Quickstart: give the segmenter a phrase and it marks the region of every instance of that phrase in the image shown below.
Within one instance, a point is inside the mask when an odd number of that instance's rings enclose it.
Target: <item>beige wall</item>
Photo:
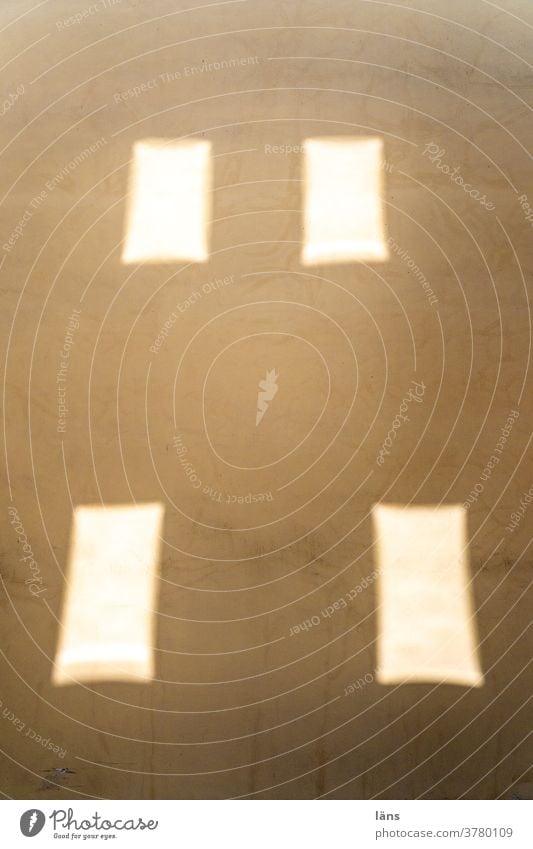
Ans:
[[[530,343],[531,226],[517,199],[531,189],[531,6],[524,0],[498,4],[422,1],[417,13],[406,4],[253,0],[219,5],[129,0],[107,7],[56,0],[40,6],[4,0],[1,7],[2,100],[25,86],[1,118],[1,187],[0,311],[6,360],[1,578],[2,706],[26,724],[23,730],[2,718],[2,792],[15,798],[215,798],[246,795],[286,798],[454,797],[491,798],[507,794],[529,768],[527,684],[531,506],[511,531],[511,516],[532,484]],[[512,410],[518,413],[496,466],[468,512],[469,569],[484,686],[476,689],[443,683],[378,684],[374,679],[378,636],[377,581],[331,617],[319,615],[377,568],[370,509],[378,502],[419,505],[462,505],[479,482]],[[154,616],[155,678],[150,683],[85,681],[65,688],[51,684],[65,587],[73,506],[159,502],[166,508]],[[303,153],[269,153],[265,146],[296,145],[316,136],[379,136],[384,144],[383,201],[387,237],[399,246],[385,263],[302,264]],[[214,157],[209,261],[126,265],[121,262],[129,162],[137,139],[187,137],[209,140]],[[57,377],[69,316],[81,309],[69,357],[65,432],[58,432]],[[426,386],[381,466],[375,460],[413,379]],[[25,581],[30,576],[8,509],[15,505],[46,590],[33,598]],[[445,151],[439,158],[495,205],[489,210],[446,176],[423,150],[432,143]],[[275,367],[280,388],[259,427],[255,423],[258,382]],[[200,290],[174,324],[156,355],[150,349],[172,311]],[[174,446],[178,432],[202,487],[191,486]],[[99,138],[105,140],[50,191],[46,184]],[[43,785],[43,771],[65,765],[76,771],[55,786]],[[25,735],[28,727],[68,752],[62,759]],[[430,302],[402,250],[422,272],[439,301]],[[315,615],[321,619],[310,631],[290,636],[290,628]],[[272,501],[238,503],[248,493],[272,493]],[[249,57],[249,64],[217,69],[214,63]],[[345,697],[345,687],[367,676],[367,685]],[[227,284],[202,293],[204,283],[226,278]],[[20,239],[7,242],[28,209]],[[87,17],[64,23],[83,8]],[[139,97],[126,91],[146,83]],[[216,501],[203,488],[223,493]]]

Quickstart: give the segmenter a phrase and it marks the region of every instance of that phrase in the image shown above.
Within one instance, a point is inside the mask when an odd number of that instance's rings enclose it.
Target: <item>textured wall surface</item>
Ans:
[[[532,486],[531,314],[533,187],[531,157],[533,8],[528,0],[422,0],[416,3],[349,0],[233,0],[226,2],[3,0],[0,10],[2,57],[0,124],[0,281],[4,414],[0,545],[1,741],[0,791],[13,798],[498,798],[531,779],[529,733]],[[465,516],[466,591],[482,687],[439,680],[380,681],[380,580],[373,509],[377,504],[434,509],[455,505]],[[85,677],[58,686],[53,675],[72,569],[76,507],[161,504],[163,514],[150,609],[152,669],[145,680]],[[123,261],[134,144],[146,139],[208,141],[210,175],[205,262],[187,258],[134,264]],[[305,140],[379,138],[384,155],[375,182],[388,258],[305,263],[302,256],[306,197]],[[130,553],[97,564],[83,591],[95,636],[127,614],[133,596]],[[172,194],[186,219],[197,201],[183,173],[183,193]],[[323,198],[326,220],[343,216],[341,199]],[[267,393],[263,416],[256,425],[258,393]],[[417,644],[417,610],[405,622]],[[114,571],[112,599],[106,597],[106,569]],[[107,546],[98,524],[92,552]],[[424,559],[413,553],[413,572],[426,569]],[[450,577],[458,558],[450,547]],[[449,591],[444,577],[435,596]]]

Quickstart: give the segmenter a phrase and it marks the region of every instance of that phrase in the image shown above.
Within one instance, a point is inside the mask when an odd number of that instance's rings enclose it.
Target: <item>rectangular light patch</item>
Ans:
[[[483,678],[477,654],[477,637],[468,581],[468,567],[466,541],[466,513],[462,506],[423,507],[386,506],[380,505],[373,508],[373,521],[378,557],[378,681],[383,684],[423,682],[441,682],[471,686],[482,686]]]
[[[147,139],[134,144],[130,180],[126,230],[122,261],[126,263],[161,263],[187,260],[204,263],[208,258],[209,211],[211,192],[211,172],[210,143],[206,140],[170,142],[163,139]]]
[[[304,242],[302,262],[306,265],[355,261],[382,261],[388,259],[388,249],[384,239],[382,199],[383,149],[381,138],[353,138],[339,137],[307,139],[304,144],[305,165],[304,170]]]
[[[95,506],[75,508],[59,643],[52,679],[55,685],[74,684],[78,681],[149,681],[153,676],[153,658],[155,586],[164,508],[159,504],[106,507]]]

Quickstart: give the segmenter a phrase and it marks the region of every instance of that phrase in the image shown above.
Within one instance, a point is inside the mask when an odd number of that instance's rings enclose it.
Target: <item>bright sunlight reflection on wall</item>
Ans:
[[[74,512],[69,561],[66,580],[67,590],[63,606],[59,643],[52,680],[54,684],[73,684],[77,681],[115,680],[146,681],[153,677],[153,632],[156,572],[159,556],[159,544],[163,518],[163,507],[159,504],[77,507]]]
[[[466,540],[466,513],[460,506],[418,507],[405,507],[401,505],[378,505],[372,510],[378,562],[378,681],[383,684],[414,682],[443,682],[481,687],[483,678],[476,652],[477,636],[470,596]]]
[[[380,138],[340,138],[308,138],[304,144],[304,243],[302,262],[306,265],[355,261],[382,261],[388,259],[388,250],[385,243],[382,204],[383,146]]]
[[[204,262],[208,257],[208,240],[211,175],[210,143],[204,140],[171,142],[163,139],[145,139],[134,144],[129,189],[129,200],[122,262],[127,263],[159,263],[186,260]]]

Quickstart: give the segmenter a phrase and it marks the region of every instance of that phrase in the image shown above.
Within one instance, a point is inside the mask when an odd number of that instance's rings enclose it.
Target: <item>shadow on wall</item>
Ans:
[[[84,255],[69,258],[64,277],[88,287],[67,378],[70,410],[60,450],[38,478],[53,541],[70,539],[67,572],[54,600],[63,592],[57,633],[36,616],[35,627],[56,663],[46,670],[47,696],[90,728],[116,735],[113,745],[144,772],[176,773],[175,752],[143,741],[179,743],[180,771],[220,770],[219,779],[169,779],[159,796],[250,792],[291,775],[275,758],[292,747],[302,746],[302,771],[316,769],[314,741],[322,735],[320,763],[368,738],[371,742],[326,771],[322,789],[367,769],[362,797],[380,792],[386,782],[376,763],[411,739],[408,756],[417,764],[432,756],[438,778],[475,750],[477,737],[464,730],[471,718],[488,738],[511,713],[521,681],[519,655],[503,660],[494,629],[516,602],[498,592],[498,576],[480,568],[479,551],[472,555],[476,575],[470,580],[466,539],[473,539],[477,518],[458,507],[460,487],[441,505],[442,481],[429,480],[414,502],[405,503],[431,470],[455,420],[456,401],[468,380],[469,338],[450,291],[441,296],[439,321],[454,320],[443,344],[433,310],[399,253],[392,258],[388,290],[365,262],[386,261],[383,155],[379,138],[307,138],[301,163],[306,182],[289,185],[284,200],[296,210],[285,244],[276,244],[277,228],[267,227],[278,173],[266,187],[254,185],[249,207],[262,215],[236,226],[235,242],[262,240],[266,246],[219,251],[209,209],[226,202],[218,192],[215,145],[150,138],[135,144],[126,219],[117,213],[102,237],[107,249],[126,221],[121,261],[85,280]],[[319,311],[328,306],[337,322],[345,320],[355,350],[354,413],[341,428],[337,443],[318,461],[331,422],[324,417],[296,463],[275,464],[280,438],[303,439],[295,420],[319,420],[322,386],[305,355],[278,335],[275,361],[263,351],[235,357],[213,391],[218,405],[212,428],[233,463],[251,461],[260,444],[272,469],[267,484],[253,469],[240,490],[233,469],[219,468],[200,441],[198,380],[214,358],[204,336],[184,380],[176,386],[176,362],[193,333],[220,310],[249,301],[251,311],[239,313],[234,325],[261,330],[257,302],[307,302]],[[452,377],[439,388],[440,408],[414,404],[382,467],[375,460],[412,374],[415,341],[420,360],[438,387],[442,360]],[[312,341],[338,349],[332,321],[326,331],[291,304],[291,334],[311,328]],[[339,372],[332,377],[332,397],[343,413],[352,400],[344,385],[349,366],[343,350]],[[179,391],[179,419],[192,410],[179,458],[174,450],[171,404]],[[60,509],[54,503],[55,482],[66,467],[76,508],[71,519],[66,495]],[[201,276],[235,273],[232,284],[195,299]],[[260,384],[275,367],[276,394],[269,383],[268,411],[257,424]],[[237,740],[224,763],[224,747],[214,742],[205,765],[198,767],[198,745],[227,737]],[[152,357],[147,353],[169,313],[168,303],[179,316]],[[509,619],[506,642],[519,638],[526,608],[517,606]],[[108,758],[97,734],[84,745],[83,754],[95,761]],[[483,399],[484,383],[476,382],[463,409],[465,420]],[[381,356],[390,344],[395,354],[386,362],[388,394],[380,399]],[[356,705],[343,695],[350,681],[369,680]],[[457,750],[434,753],[435,739],[450,740],[457,733],[462,744]],[[48,455],[49,433],[36,434],[37,465]],[[93,468],[79,460],[79,446],[87,439],[90,428]],[[232,422],[241,423],[241,442],[220,421],[230,407]],[[438,469],[456,469],[458,438]],[[90,415],[84,420],[88,394],[85,378],[90,363],[93,382]],[[253,762],[253,768],[236,771],[229,792],[223,770]],[[184,471],[189,462],[203,485],[194,491]],[[278,327],[280,313],[270,306],[264,323]],[[107,714],[94,718],[99,696],[106,698]],[[127,266],[128,275],[121,298],[116,277]],[[335,265],[335,288],[319,265]],[[288,492],[279,489],[290,475],[301,476]],[[141,709],[123,729],[122,717],[139,704]],[[338,480],[329,481],[364,441]],[[417,195],[417,212],[424,218],[427,200]],[[401,306],[411,298],[407,330]],[[484,712],[496,693],[499,699],[494,713]],[[285,373],[299,357],[291,385]],[[298,792],[316,794],[313,779]],[[162,505],[159,474],[169,490]],[[294,627],[310,619],[314,625],[297,633]],[[299,502],[321,491],[301,512]],[[141,327],[122,347],[116,341]],[[428,424],[412,470],[409,464]],[[251,499],[257,492],[270,494],[258,504]],[[81,380],[74,379],[75,363],[82,363]],[[100,322],[101,302],[112,306]],[[474,304],[469,321],[482,320]],[[154,727],[145,724],[153,703]],[[82,789],[100,794],[98,782]],[[479,629],[483,664],[477,655]]]

